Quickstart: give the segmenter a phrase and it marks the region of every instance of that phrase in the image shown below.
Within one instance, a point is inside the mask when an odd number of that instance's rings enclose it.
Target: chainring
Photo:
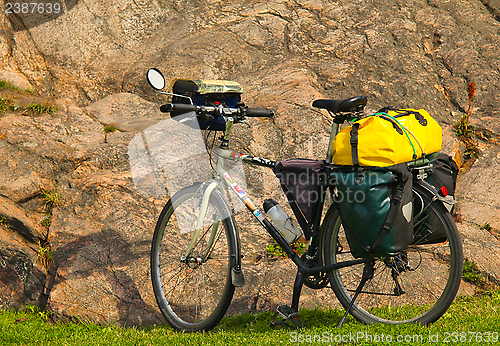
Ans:
[[[326,272],[320,272],[318,273],[310,276],[306,278],[305,278],[303,283],[308,287],[312,289],[320,289],[325,288],[329,284],[329,280]],[[321,264],[316,258],[313,263],[313,267],[318,266],[322,265]],[[305,260],[305,253],[302,257],[302,260]]]

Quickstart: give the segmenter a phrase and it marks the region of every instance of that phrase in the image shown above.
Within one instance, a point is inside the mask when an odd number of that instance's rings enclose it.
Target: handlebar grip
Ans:
[[[264,109],[250,108],[246,108],[245,111],[245,115],[249,117],[272,117],[274,116],[274,112],[270,110]]]
[[[187,104],[183,104],[177,103],[174,104],[170,103],[172,104],[167,104],[163,105],[160,107],[160,111],[165,113],[174,111],[183,112],[189,112],[198,110],[196,105]]]

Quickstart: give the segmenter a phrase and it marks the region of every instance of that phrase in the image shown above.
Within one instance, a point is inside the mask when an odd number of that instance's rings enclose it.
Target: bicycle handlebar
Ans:
[[[249,117],[272,117],[274,116],[274,112],[270,110],[265,109],[249,108],[245,108],[245,115]]]
[[[174,111],[183,112],[190,112],[194,111],[198,116],[208,115],[212,114],[221,109],[220,107],[208,106],[200,106],[189,104],[171,103],[160,106],[160,111],[166,113]],[[252,108],[240,107],[236,108],[222,107],[222,111],[224,115],[239,116],[242,118],[246,117],[270,117],[274,116],[274,112],[270,110],[264,109]]]
[[[167,104],[163,105],[160,107],[160,111],[166,113],[174,111],[187,112],[193,111],[197,111],[197,106],[189,104],[174,104],[170,103],[172,104]]]

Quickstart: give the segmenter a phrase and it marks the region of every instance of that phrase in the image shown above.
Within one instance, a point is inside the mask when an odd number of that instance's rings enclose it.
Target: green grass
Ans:
[[[437,345],[450,344],[485,345],[498,344],[500,329],[500,291],[490,291],[486,295],[462,298],[458,298],[443,317],[430,326],[412,325],[391,326],[385,325],[363,325],[349,317],[341,329],[334,328],[343,312],[339,310],[303,310],[299,312],[304,325],[303,329],[292,331],[284,329],[273,330],[268,326],[273,313],[247,314],[224,318],[213,332],[190,334],[176,332],[167,326],[159,326],[129,329],[85,323],[48,323],[50,313],[39,311],[35,308],[30,308],[25,311],[0,311],[0,345],[143,345],[289,345],[307,345],[311,344],[326,345],[334,344],[353,345],[381,345],[397,343],[397,338],[402,338],[402,344]],[[393,343],[380,342],[388,339],[389,334]],[[485,342],[488,334],[491,342]]]
[[[272,258],[287,258],[288,256],[284,250],[275,242],[277,241],[273,241],[272,243],[266,246],[266,251],[268,255]],[[296,242],[291,245],[295,252],[299,255],[303,255],[307,250],[307,245],[301,242]]]
[[[464,260],[463,275],[462,277],[464,281],[474,284],[478,290],[488,290],[494,284],[489,281],[488,276],[479,270],[476,263],[472,262],[468,260]]]
[[[15,104],[13,100],[8,98],[0,98],[0,113],[5,113],[6,111],[15,109]]]
[[[4,80],[0,80],[0,89],[16,89],[16,87],[15,87],[9,82]]]
[[[30,111],[34,113],[42,114],[47,113],[56,115],[55,114],[60,109],[56,106],[51,105],[47,103],[41,104],[43,103],[31,103],[26,106],[26,110]]]
[[[52,206],[60,204],[61,198],[60,194],[56,191],[46,191],[42,193],[45,200],[45,204],[48,205]]]
[[[104,132],[107,133],[111,133],[117,131],[121,131],[121,129],[113,125],[105,125],[104,128]]]
[[[15,86],[11,83],[7,81],[3,80],[0,80],[0,90],[3,89],[10,89],[19,91],[24,92],[26,92],[30,94],[34,94],[34,90],[30,89],[21,89]]]
[[[487,230],[485,231],[490,231],[492,230],[492,226],[487,222],[485,223],[479,227],[481,228],[479,229]]]

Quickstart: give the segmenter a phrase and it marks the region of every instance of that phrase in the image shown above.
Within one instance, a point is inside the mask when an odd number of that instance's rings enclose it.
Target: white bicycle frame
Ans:
[[[212,193],[215,189],[224,190],[219,186],[223,180],[228,188],[234,192],[238,197],[252,213],[262,226],[267,227],[264,223],[265,217],[263,213],[258,209],[246,193],[229,174],[225,168],[225,163],[226,159],[233,160],[237,160],[248,163],[271,168],[275,166],[276,162],[266,159],[238,153],[227,149],[219,148],[216,154],[218,158],[213,181],[205,188],[194,234],[192,239],[186,250],[184,257],[188,257],[196,243],[201,231],[203,225],[203,221],[206,215],[209,200]],[[339,129],[339,124],[333,122],[326,162],[331,164],[332,158],[332,153],[331,149],[332,143]],[[214,242],[219,222],[218,220],[213,225],[211,234],[204,257],[206,258]],[[227,117],[226,130],[224,141],[228,141],[231,128],[235,119],[231,117]]]

